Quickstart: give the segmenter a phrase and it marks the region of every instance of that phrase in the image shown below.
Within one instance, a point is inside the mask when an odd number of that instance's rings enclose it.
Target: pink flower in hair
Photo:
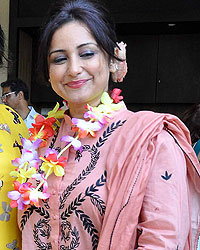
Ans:
[[[127,73],[127,69],[126,54],[126,44],[122,42],[116,44],[119,46],[115,48],[115,55],[119,58],[123,60],[124,61],[121,61],[114,59],[112,63],[113,63],[114,67],[114,69],[111,74],[111,77],[114,82],[122,82],[123,80],[123,79]]]

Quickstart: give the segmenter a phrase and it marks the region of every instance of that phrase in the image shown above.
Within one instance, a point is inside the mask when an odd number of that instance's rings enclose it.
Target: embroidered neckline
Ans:
[[[35,118],[35,122],[32,128],[29,129],[30,135],[29,139],[22,138],[21,142],[23,147],[21,153],[21,157],[11,161],[16,168],[15,171],[10,171],[10,176],[17,178],[13,181],[14,187],[14,191],[8,192],[8,196],[11,200],[10,205],[12,208],[16,207],[20,210],[24,210],[30,204],[39,207],[39,200],[41,199],[45,200],[49,198],[51,194],[47,193],[48,187],[47,180],[51,173],[53,173],[57,176],[62,176],[66,173],[64,169],[67,164],[67,158],[61,155],[70,147],[74,147],[74,150],[82,152],[82,145],[80,139],[84,138],[88,136],[96,137],[96,132],[101,130],[112,118],[114,112],[120,110],[123,104],[119,102],[124,98],[120,95],[121,91],[120,89],[114,89],[110,95],[106,92],[102,93],[101,102],[97,107],[93,107],[88,104],[85,107],[86,111],[84,114],[84,119],[72,118],[72,131],[76,133],[74,137],[67,135],[61,137],[61,141],[65,142],[65,146],[59,153],[54,149],[48,148],[43,156],[38,156],[37,149],[47,146],[47,140],[54,135],[54,131],[60,127],[60,119],[64,117],[65,110],[60,109],[58,102],[53,110],[49,112],[47,117],[45,118],[41,115],[37,115]]]

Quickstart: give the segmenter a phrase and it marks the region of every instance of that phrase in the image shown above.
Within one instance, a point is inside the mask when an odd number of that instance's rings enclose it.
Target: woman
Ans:
[[[112,93],[112,99],[107,95],[110,72],[112,79],[121,81],[126,70],[125,58],[121,56],[120,46],[124,48],[123,43],[117,44],[117,40],[107,12],[100,5],[84,0],[74,0],[57,7],[50,20],[46,25],[41,40],[39,62],[45,78],[51,85],[55,92],[68,102],[69,111],[65,115],[58,133],[47,143],[49,148],[41,158],[43,162],[40,171],[48,172],[43,183],[48,179],[48,191],[49,195],[45,197],[45,201],[40,201],[40,206],[28,197],[35,206],[28,206],[25,211],[19,211],[19,222],[23,237],[23,249],[79,249],[83,250],[96,249],[100,250],[111,249],[121,249],[125,250],[136,249],[171,249],[196,249],[199,225],[191,216],[196,216],[196,210],[192,207],[194,202],[198,202],[196,207],[198,211],[199,201],[193,194],[199,191],[199,167],[197,159],[191,148],[189,133],[183,124],[175,116],[145,112],[134,113],[127,110],[116,90]],[[37,119],[34,134],[44,128],[45,124],[38,129],[41,123]]]

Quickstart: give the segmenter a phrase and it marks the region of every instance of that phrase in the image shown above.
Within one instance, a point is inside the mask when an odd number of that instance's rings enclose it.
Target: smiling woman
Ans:
[[[56,93],[67,101],[68,109],[65,113],[61,125],[57,125],[58,107],[54,109],[47,119],[36,117],[36,123],[32,130],[34,138],[42,141],[39,152],[43,155],[37,161],[41,161],[40,168],[36,167],[33,174],[26,178],[30,170],[25,160],[27,156],[27,147],[23,159],[26,175],[25,181],[17,186],[16,190],[8,193],[14,205],[19,207],[19,225],[22,231],[22,242],[24,250],[45,249],[62,250],[71,249],[84,250],[89,249],[108,250],[128,250],[133,249],[164,250],[173,250],[177,249],[190,250],[195,249],[198,239],[199,225],[197,214],[199,210],[200,170],[199,164],[190,144],[189,132],[182,122],[176,117],[168,114],[159,114],[147,111],[135,113],[128,111],[120,95],[121,91],[117,88],[108,94],[109,77],[114,81],[121,82],[127,71],[125,43],[117,41],[114,26],[110,19],[110,15],[104,7],[94,1],[82,0],[62,1],[54,4],[55,10],[51,10],[51,17],[44,28],[39,49],[38,67],[41,71],[45,80],[50,82],[53,89]],[[20,180],[19,172],[15,171]],[[48,139],[50,132],[52,139]],[[19,196],[15,197],[16,191]]]
[[[108,90],[108,86],[109,74],[110,74],[108,56],[104,51],[100,49],[91,33],[88,31],[87,26],[79,22],[74,21],[64,25],[55,32],[52,39],[49,56],[49,74],[52,87],[57,94],[67,101],[70,108],[70,113],[72,117],[78,117],[83,118],[83,109],[80,116],[80,110],[76,109],[77,105],[84,107],[84,105],[88,103],[93,106],[97,106],[100,102],[101,97],[103,92]],[[73,32],[74,36],[70,36]],[[68,43],[65,43],[67,39]]]

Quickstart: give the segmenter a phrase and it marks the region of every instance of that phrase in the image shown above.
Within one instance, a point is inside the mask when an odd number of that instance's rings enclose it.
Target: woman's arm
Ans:
[[[137,249],[150,250],[157,250],[161,249],[163,250],[190,249],[188,248],[183,248],[186,246],[190,228],[190,216],[188,196],[187,172],[185,158],[182,151],[171,136],[164,130],[157,138],[155,145],[157,145],[155,152],[152,170],[151,170],[142,208],[138,228],[138,245]]]

